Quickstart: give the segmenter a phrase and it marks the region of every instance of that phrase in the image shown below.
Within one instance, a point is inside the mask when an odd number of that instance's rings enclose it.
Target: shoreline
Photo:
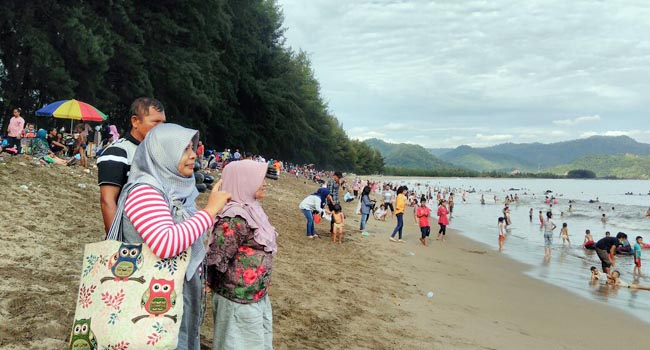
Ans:
[[[395,221],[381,222],[371,218],[368,223],[368,238],[355,231],[360,217],[355,215],[356,201],[343,206],[347,217],[345,242],[341,245],[329,242],[328,223],[316,225],[323,238],[310,240],[304,236],[305,220],[297,205],[318,186],[282,173],[280,181],[269,181],[262,206],[279,233],[279,248],[269,294],[273,305],[275,349],[581,349],[601,348],[622,345],[643,348],[647,345],[639,335],[647,330],[647,324],[620,310],[588,300],[563,289],[525,275],[528,267],[450,229],[448,242],[433,242],[424,248],[419,241],[419,231],[408,211],[405,218],[405,244],[397,244],[387,240]],[[3,282],[0,286],[0,349],[66,349],[72,323],[84,244],[101,240],[103,233],[95,169],[87,173],[76,167],[37,167],[22,158],[13,158],[0,167],[0,176],[11,180],[0,188],[0,196],[13,199],[13,205],[0,212],[0,220],[8,224],[0,228],[0,234],[5,248],[0,254],[0,266]],[[202,329],[202,349],[212,349],[212,318],[208,299],[208,309]],[[594,337],[594,331],[617,328],[617,337]],[[200,194],[198,205],[205,203],[208,194]],[[434,293],[433,299],[426,296],[428,290]]]

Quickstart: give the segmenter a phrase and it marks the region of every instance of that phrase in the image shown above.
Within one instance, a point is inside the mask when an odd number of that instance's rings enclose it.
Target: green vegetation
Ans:
[[[554,167],[545,170],[555,174],[564,175],[575,169],[582,169],[590,171],[600,178],[621,178],[634,179],[638,178],[645,179],[650,179],[650,156],[643,156],[631,154],[626,154],[622,155],[611,156],[603,155],[597,155],[587,156],[576,160],[568,164]]]
[[[367,139],[364,143],[379,151],[383,157],[386,166],[409,169],[433,170],[448,169],[458,169],[459,167],[446,162],[442,161],[431,154],[422,146],[410,144],[397,144],[387,143],[378,139]]]
[[[273,0],[186,0],[181,5],[149,0],[101,1],[97,0],[68,2],[45,0],[5,2],[0,13],[0,110],[3,116],[11,116],[10,108],[21,107],[28,121],[36,121],[42,127],[54,122],[50,119],[32,117],[35,110],[55,100],[75,98],[92,104],[110,116],[110,122],[128,130],[129,105],[137,96],[153,96],[165,104],[168,121],[199,129],[208,148],[236,147],[275,158],[301,163],[314,163],[323,168],[369,173],[381,172],[383,165],[380,154],[361,143],[350,140],[323,100],[307,54],[294,51],[284,45],[282,13]]]
[[[492,170],[511,171],[515,169],[523,171],[535,171],[541,169],[569,163],[581,157],[597,154],[604,155],[615,155],[628,153],[642,155],[650,155],[650,145],[638,142],[627,136],[610,137],[604,136],[595,136],[587,138],[548,144],[537,143],[521,144],[507,143],[484,148],[475,148],[467,146],[461,146],[449,151],[441,153],[441,150],[433,150],[439,153],[440,158],[457,166],[480,171]]]
[[[591,179],[596,178],[596,174],[592,171],[583,169],[579,169],[575,170],[571,170],[567,172],[566,177],[572,179]]]
[[[383,175],[392,176],[406,176],[429,177],[477,177],[500,178],[564,178],[565,176],[546,172],[542,173],[518,173],[514,174],[496,171],[479,172],[466,169],[453,168],[432,170],[403,168],[397,167],[385,166]]]
[[[459,166],[478,171],[499,171],[510,172],[514,170],[531,170],[535,167],[526,161],[510,155],[502,154],[487,150],[478,148],[474,148],[467,146],[461,146],[440,156],[444,160]]]

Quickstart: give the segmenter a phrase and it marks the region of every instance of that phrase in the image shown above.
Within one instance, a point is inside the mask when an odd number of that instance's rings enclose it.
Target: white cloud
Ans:
[[[641,131],[637,130],[622,131],[620,130],[609,130],[611,131],[599,132],[591,131],[585,132],[580,135],[580,138],[585,138],[593,136],[628,136],[632,137],[641,134]]]
[[[300,48],[308,52],[324,98],[352,137],[354,128],[372,126],[375,137],[385,133],[405,141],[425,131],[432,134],[432,143],[446,144],[449,135],[464,137],[468,142],[476,141],[475,135],[514,135],[513,141],[543,141],[576,138],[591,128],[578,127],[597,123],[601,130],[644,129],[650,110],[650,36],[650,7],[645,2],[624,0],[595,1],[589,0],[486,1],[482,0],[450,1],[411,0],[407,1],[343,0],[278,0],[284,12],[287,43],[295,49]],[[525,127],[539,132],[516,132],[508,129]],[[552,134],[554,128],[563,127],[567,134]],[[581,116],[584,111],[598,111],[599,115]],[[549,115],[562,116],[567,119],[552,120]],[[485,143],[505,141],[499,137]]]
[[[509,141],[513,139],[513,135],[507,134],[500,134],[484,135],[479,133],[475,135],[475,138],[480,141],[495,142],[502,142]]]
[[[601,120],[601,117],[598,115],[595,115],[591,116],[583,116],[572,119],[554,120],[553,123],[557,125],[566,126],[573,126],[579,124],[594,122],[597,122]]]

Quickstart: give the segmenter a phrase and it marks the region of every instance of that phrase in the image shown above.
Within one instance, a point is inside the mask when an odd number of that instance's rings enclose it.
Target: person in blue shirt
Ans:
[[[634,256],[634,262],[635,266],[633,272],[639,275],[641,274],[641,249],[643,244],[643,240],[642,236],[637,236],[636,239],[636,243],[633,248]]]

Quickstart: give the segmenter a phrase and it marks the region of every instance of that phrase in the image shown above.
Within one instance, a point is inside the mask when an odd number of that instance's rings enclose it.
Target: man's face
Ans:
[[[138,141],[142,141],[150,130],[156,126],[165,122],[166,118],[164,111],[158,111],[153,107],[149,107],[149,114],[145,116],[140,117],[136,116],[131,116],[133,135]]]
[[[341,180],[338,176],[334,175],[333,177],[335,182],[340,184],[341,182]]]

